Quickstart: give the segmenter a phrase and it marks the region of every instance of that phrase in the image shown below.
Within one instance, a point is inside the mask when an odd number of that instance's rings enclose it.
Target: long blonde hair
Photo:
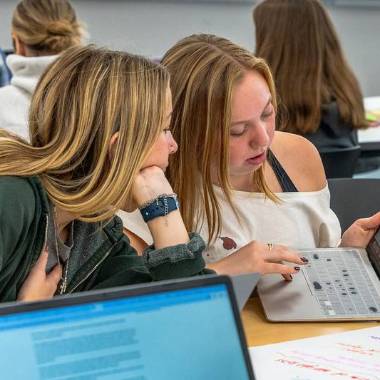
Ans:
[[[326,10],[319,0],[265,0],[253,9],[253,17],[256,30],[256,55],[265,59],[271,68],[280,100],[279,108],[281,120],[280,129],[302,135],[315,132],[319,127],[321,119],[321,112],[323,105],[336,101],[340,115],[345,122],[350,124],[353,129],[366,127],[362,95],[359,84],[354,74],[346,61],[333,24]]]
[[[248,71],[255,71],[261,74],[266,81],[271,92],[274,106],[276,108],[275,91],[270,71],[264,60],[256,58],[246,50],[225,39],[213,35],[199,34],[182,39],[165,54],[162,63],[170,71],[173,102],[172,125],[173,136],[179,144],[179,151],[170,161],[168,176],[180,199],[182,215],[187,228],[192,231],[200,226],[205,216],[209,233],[209,242],[216,238],[221,229],[221,211],[213,187],[211,172],[215,164],[220,185],[233,210],[235,210],[231,200],[231,187],[229,181],[229,148],[232,90]],[[270,199],[275,200],[264,179],[263,169],[261,168],[254,172],[254,181],[260,191],[265,193]]]
[[[84,33],[84,29],[82,25],[77,19],[75,11],[68,0],[23,0],[18,3],[13,13],[12,24],[12,30],[25,45],[33,52],[37,55],[40,53],[47,55],[51,55],[56,54],[70,47],[80,44]]]
[[[29,176],[39,175],[50,198],[60,208],[73,214],[79,219],[86,221],[98,221],[108,219],[129,198],[133,181],[159,135],[165,119],[166,93],[169,83],[169,75],[163,67],[144,58],[125,53],[90,47],[74,48],[69,49],[58,58],[43,75],[32,98],[29,119],[31,138],[31,145],[11,137],[7,132],[0,130],[0,175]],[[111,138],[117,131],[119,134],[111,159],[109,149]]]

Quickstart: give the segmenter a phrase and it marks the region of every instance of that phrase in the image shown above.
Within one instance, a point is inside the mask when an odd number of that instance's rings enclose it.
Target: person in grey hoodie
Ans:
[[[29,130],[27,120],[29,106],[31,97],[40,77],[47,67],[57,58],[58,54],[70,47],[81,44],[83,29],[78,21],[74,10],[68,0],[57,1],[53,0],[23,0],[16,6],[12,20],[12,36],[15,53],[8,56],[6,62],[12,74],[12,78],[9,85],[0,88],[0,127],[9,131],[29,141]]]

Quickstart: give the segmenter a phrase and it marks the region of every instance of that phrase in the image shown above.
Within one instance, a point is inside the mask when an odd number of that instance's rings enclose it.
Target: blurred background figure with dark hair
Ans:
[[[319,0],[264,0],[253,10],[253,17],[256,29],[256,55],[265,59],[272,70],[279,96],[279,118],[278,129],[302,135],[307,138],[321,151],[328,149],[343,149],[358,146],[357,130],[366,127],[362,93],[358,81],[346,60],[334,27],[326,10]]]

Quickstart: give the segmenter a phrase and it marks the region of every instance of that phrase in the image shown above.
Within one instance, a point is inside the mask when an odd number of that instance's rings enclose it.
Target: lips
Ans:
[[[261,164],[265,161],[266,157],[266,151],[262,152],[262,153],[247,159],[246,162],[251,165],[257,165]]]

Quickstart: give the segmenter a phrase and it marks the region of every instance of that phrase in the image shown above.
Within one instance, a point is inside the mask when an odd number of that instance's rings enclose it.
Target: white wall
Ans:
[[[201,32],[208,32],[227,37],[249,49],[254,50],[254,34],[251,16],[252,5],[246,2],[230,4],[226,3],[210,3],[194,2],[183,0],[172,1],[85,0],[72,0],[80,17],[87,24],[91,41],[101,45],[142,54],[152,57],[159,57],[172,45],[179,39],[192,33]],[[367,9],[349,8],[332,8],[331,13],[344,47],[348,59],[360,81],[364,94],[368,96],[380,94],[380,8]],[[0,0],[0,46],[6,48],[11,46],[9,35],[11,12],[18,0]]]
[[[336,27],[348,60],[351,65],[361,84],[364,95],[369,96],[380,95],[380,8],[370,8],[366,9],[350,8],[345,8],[332,8],[330,9],[333,20]]]

